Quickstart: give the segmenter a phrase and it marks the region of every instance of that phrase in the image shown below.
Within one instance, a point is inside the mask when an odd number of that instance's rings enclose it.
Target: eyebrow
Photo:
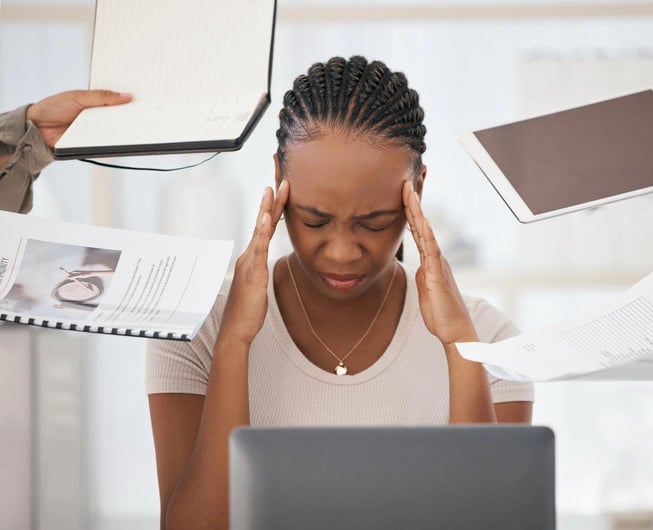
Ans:
[[[363,220],[368,220],[383,216],[400,214],[400,210],[378,210],[369,213],[358,216],[354,216],[353,219],[358,221]],[[306,206],[300,205],[294,205],[295,208],[309,213],[319,217],[322,217],[331,219],[335,217],[334,215],[321,211],[313,207]]]

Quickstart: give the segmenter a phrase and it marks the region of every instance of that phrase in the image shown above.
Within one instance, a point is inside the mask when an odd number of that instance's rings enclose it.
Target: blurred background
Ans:
[[[457,136],[463,132],[653,87],[653,1],[513,0],[509,3],[486,0],[279,0],[272,80],[272,105],[240,152],[222,154],[198,168],[174,173],[134,172],[98,168],[76,161],[54,163],[37,181],[33,215],[134,230],[236,240],[236,257],[248,241],[263,186],[272,184],[277,116],[282,94],[309,65],[336,55],[362,54],[405,72],[426,110],[428,172],[423,203],[463,291],[487,297],[527,331],[567,319],[620,291],[653,270],[653,195],[527,225],[519,224],[458,143]],[[0,529],[145,530],[158,528],[158,497],[153,446],[144,385],[144,340],[4,326],[0,327]],[[560,530],[653,528],[653,360],[645,360],[620,371],[581,380],[536,385],[535,423],[552,426],[557,436],[557,500]],[[63,90],[87,87],[94,7],[91,0],[1,0],[0,15],[0,109],[7,110]],[[201,155],[125,158],[121,163],[167,167],[196,162],[206,157]],[[273,240],[273,255],[281,255],[290,249],[283,232]],[[416,260],[415,248],[407,241],[407,262]]]

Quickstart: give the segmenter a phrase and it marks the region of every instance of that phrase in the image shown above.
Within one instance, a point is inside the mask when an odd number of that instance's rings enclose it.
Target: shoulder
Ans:
[[[205,394],[207,386],[212,360],[213,350],[231,282],[230,278],[225,280],[208,315],[194,338],[189,342],[165,340],[149,340],[146,349],[146,389],[148,394],[173,392],[180,393]]]
[[[513,322],[500,310],[483,298],[466,294],[463,294],[463,298],[479,338],[480,342],[496,342],[519,334],[519,330]],[[488,373],[488,380],[494,403],[520,401],[534,401],[533,385],[528,383],[508,381],[497,378]],[[415,267],[403,265],[407,275],[407,289],[416,290],[415,279]]]
[[[513,336],[519,334],[519,330],[515,324],[500,310],[485,299],[465,293],[462,296],[481,342],[494,342],[508,338]],[[402,266],[406,272],[407,280],[407,288],[416,290],[415,278],[416,266],[402,263]]]
[[[516,335],[520,333],[519,329],[515,324],[506,314],[483,298],[473,296],[463,293],[463,297],[481,342],[496,342]]]
[[[208,315],[195,338],[189,343],[185,343],[194,346],[198,346],[198,342],[203,345],[203,349],[207,349],[212,352],[222,318],[232,281],[232,277],[225,277],[222,285],[217,295],[213,305]]]

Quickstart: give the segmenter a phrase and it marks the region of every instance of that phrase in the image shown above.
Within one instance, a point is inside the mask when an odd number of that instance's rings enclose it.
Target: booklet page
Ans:
[[[189,340],[196,333],[212,307],[227,269],[234,242],[185,238],[57,222],[30,216],[0,211],[0,319],[10,321],[73,330]]]

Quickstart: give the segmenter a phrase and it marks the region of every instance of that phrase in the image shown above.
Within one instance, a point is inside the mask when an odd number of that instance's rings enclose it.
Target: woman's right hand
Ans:
[[[233,279],[222,318],[218,339],[235,340],[249,347],[263,324],[267,309],[267,288],[269,279],[268,262],[269,244],[279,220],[284,210],[289,194],[289,186],[287,180],[282,180],[276,196],[270,187],[266,187],[261,202],[253,235],[247,248],[236,262]]]
[[[228,444],[230,434],[235,427],[250,424],[248,375],[250,346],[264,323],[268,304],[267,289],[271,279],[268,269],[268,254],[269,244],[289,196],[289,182],[282,181],[275,199],[272,189],[265,188],[251,241],[236,262],[233,279],[221,320],[217,339],[213,347],[213,355],[205,397],[180,394],[154,394],[150,396],[150,407],[157,452],[157,462],[164,527],[169,529],[210,528],[228,529],[229,525],[228,478],[229,456]]]

